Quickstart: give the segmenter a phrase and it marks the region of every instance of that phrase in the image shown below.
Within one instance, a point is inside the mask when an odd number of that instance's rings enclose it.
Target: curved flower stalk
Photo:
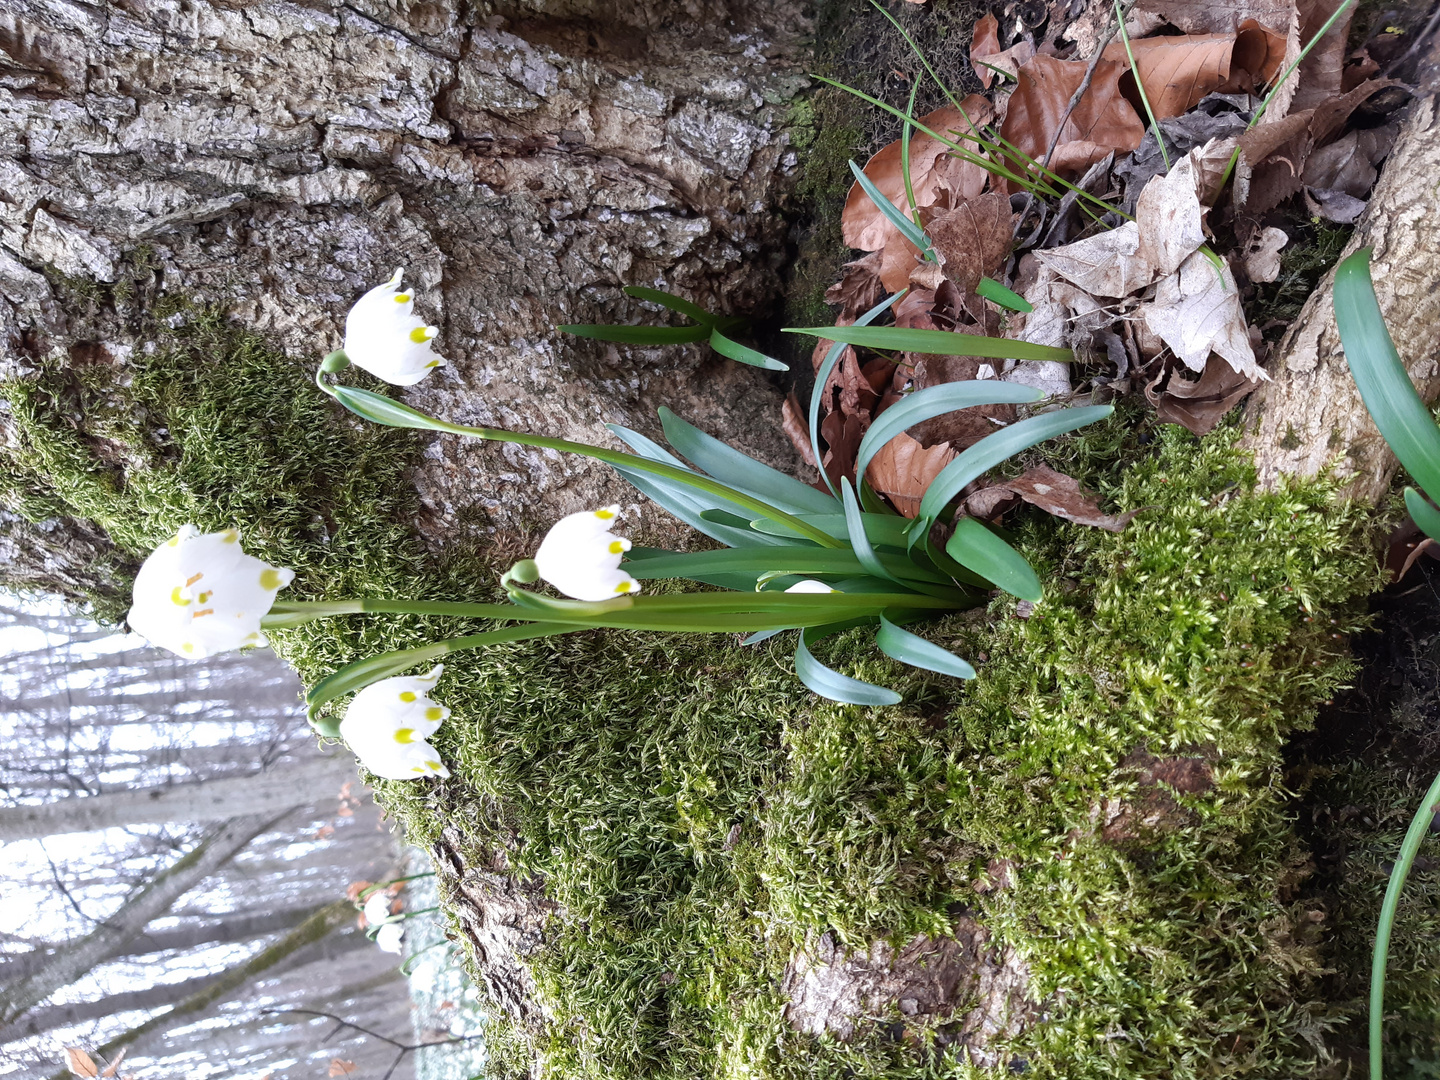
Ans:
[[[320,681],[306,697],[313,724],[330,735],[341,729],[316,715],[326,703],[376,684],[461,649],[602,627],[679,632],[742,632],[755,642],[787,630],[802,630],[796,650],[796,674],[815,692],[838,701],[871,705],[899,702],[899,694],[835,673],[815,659],[809,647],[826,635],[866,623],[877,628],[876,645],[888,656],[927,670],[965,679],[975,675],[966,661],[902,627],[974,606],[997,586],[1033,602],[1042,598],[1039,580],[1022,557],[982,523],[963,518],[943,546],[934,541],[932,527],[965,485],[1008,457],[1036,443],[1109,415],[1109,406],[1063,409],[1029,418],[987,436],[955,459],[937,478],[913,521],[896,516],[864,483],[864,468],[888,439],[927,419],[971,405],[1036,402],[1041,395],[1030,387],[994,380],[947,384],[918,391],[885,412],[860,447],[858,494],[846,483],[825,493],[765,465],[704,433],[663,408],[659,411],[666,437],[678,455],[626,427],[610,426],[632,452],[494,428],[457,425],[430,416],[382,395],[331,381],[351,360],[342,350],[326,357],[316,375],[317,386],[349,410],[373,422],[568,452],[605,462],[677,518],[728,546],[725,550],[682,553],[638,547],[611,531],[618,507],[571,514],[553,526],[533,558],[520,561],[501,578],[511,603],[487,604],[368,599],[277,605],[266,625],[279,627],[351,612],[431,614],[502,620],[513,625],[361,660]],[[847,339],[882,348],[993,358],[1070,360],[1071,352],[1013,340],[869,326],[898,296],[875,306],[852,326],[799,331],[837,341],[821,366],[810,406],[812,441],[818,442],[819,397]],[[646,297],[690,316],[698,325],[674,331],[696,335],[720,322],[681,299],[646,289]],[[641,595],[643,581],[677,578],[720,587],[720,592]],[[523,587],[543,579],[570,599],[556,599]],[[587,334],[613,340],[622,327]]]
[[[389,677],[373,683],[355,695],[338,727],[338,733],[369,771],[384,778],[400,780],[429,776],[448,777],[450,772],[441,762],[439,753],[428,741],[451,712],[427,696],[443,672],[443,665],[435,665],[425,676]]]
[[[294,571],[275,567],[244,553],[237,528],[203,535],[189,523],[150,553],[140,568],[133,587],[133,604],[126,618],[131,628],[152,643],[186,658],[199,659],[230,650],[267,644],[260,622],[271,609],[278,591],[293,581]]]
[[[404,271],[400,267],[386,283],[370,290],[352,307],[345,320],[344,350],[352,362],[384,381],[401,386],[413,385],[446,362],[433,352],[431,341],[438,333],[438,327],[428,325],[413,315],[414,297],[408,290],[402,290],[401,283]]]

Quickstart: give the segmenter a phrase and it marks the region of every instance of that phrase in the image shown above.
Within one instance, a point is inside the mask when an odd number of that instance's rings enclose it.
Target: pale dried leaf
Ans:
[[[337,1058],[330,1060],[328,1075],[330,1078],[349,1075],[355,1071],[356,1066],[353,1061]]]
[[[1368,204],[1365,200],[1358,199],[1343,191],[1335,190],[1306,188],[1304,195],[1306,205],[1311,214],[1339,224],[1348,225],[1353,224],[1365,210]]]
[[[957,454],[948,444],[938,444],[927,449],[907,434],[901,433],[889,441],[872,459],[867,469],[867,479],[876,491],[888,497],[898,512],[909,519],[918,514],[922,497],[932,481]]]
[[[1149,286],[1157,276],[1153,266],[1139,254],[1140,240],[1136,222],[1126,222],[1118,227],[1049,251],[1036,252],[1037,258],[1061,276],[1092,295],[1115,298],[1122,298]]]
[[[112,1078],[117,1076],[118,1070],[124,1059],[128,1051],[128,1047],[122,1047],[113,1061],[102,1070],[101,1077]]]
[[[1026,470],[1020,477],[1002,482],[1006,487],[1027,502],[1055,516],[1080,524],[1088,525],[1113,532],[1120,532],[1140,510],[1132,510],[1117,516],[1105,514],[1100,508],[1096,497],[1084,491],[1075,478],[1041,465]]]
[[[809,436],[806,415],[793,391],[788,394],[782,403],[782,429],[801,458],[806,464],[818,468]]]
[[[71,1072],[77,1076],[91,1078],[99,1076],[99,1070],[95,1063],[88,1053],[76,1047],[66,1047],[67,1065]]]
[[[1225,3],[1216,3],[1212,0],[1140,0],[1133,9],[1136,14],[1154,14],[1186,34],[1234,33],[1246,20],[1251,20],[1281,36],[1285,35],[1296,10],[1294,0],[1229,0]]]
[[[1142,191],[1136,203],[1136,223],[1138,234],[1138,257],[1148,263],[1159,276],[1173,274],[1187,258],[1206,242],[1202,222],[1203,211],[1197,193],[1195,166],[1192,157],[1188,155],[1174,165],[1169,174],[1152,178]]]
[[[1197,196],[1202,205],[1208,207],[1213,206],[1223,187],[1230,160],[1238,143],[1238,137],[1212,138],[1203,145],[1192,150],[1189,155],[1194,171]]]
[[[1237,371],[1251,379],[1269,379],[1256,362],[1236,283],[1226,263],[1222,259],[1219,269],[1200,252],[1196,252],[1172,275],[1162,280],[1157,287],[1154,301],[1142,306],[1143,319],[1149,330],[1158,335],[1192,371],[1204,371],[1211,352],[1215,352]]]
[[[1281,265],[1280,253],[1290,238],[1283,230],[1275,227],[1267,227],[1252,236],[1244,251],[1244,264],[1246,273],[1253,282],[1274,282],[1279,276]]]

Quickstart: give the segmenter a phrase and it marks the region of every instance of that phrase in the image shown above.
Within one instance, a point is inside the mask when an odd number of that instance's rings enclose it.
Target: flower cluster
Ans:
[[[374,940],[383,951],[399,954],[402,947],[404,915],[391,913],[392,900],[387,890],[383,888],[377,888],[364,903],[363,912],[367,926],[376,929]]]

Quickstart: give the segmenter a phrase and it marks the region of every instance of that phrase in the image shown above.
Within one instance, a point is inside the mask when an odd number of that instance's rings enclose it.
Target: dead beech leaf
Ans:
[[[109,1064],[101,1071],[100,1076],[107,1078],[113,1078],[117,1076],[119,1068],[125,1058],[128,1051],[128,1047],[122,1047],[113,1061]]]
[[[957,454],[948,444],[938,444],[927,449],[907,434],[901,433],[890,440],[871,460],[867,468],[867,477],[874,490],[888,497],[898,512],[909,519],[918,514],[923,494],[938,474]]]
[[[1305,205],[1312,216],[1320,217],[1338,224],[1353,224],[1368,206],[1367,201],[1356,198],[1343,191],[1327,189],[1316,189],[1306,187],[1304,194]]]
[[[1069,100],[1082,83],[1088,64],[1077,61],[1065,61],[1038,54],[1019,69],[1017,86],[1010,97],[1001,135],[1033,160],[1042,161],[1057,130],[1061,133],[1049,166],[1053,171],[1082,172],[1112,150],[1123,153],[1137,149],[1144,134],[1144,124],[1120,91],[1119,80],[1126,66],[1103,59],[1096,65],[1091,85],[1062,127]]]
[[[807,421],[802,408],[795,394],[791,391],[782,402],[782,429],[803,461],[810,466],[818,468],[809,436]]]
[[[1246,378],[1227,364],[1208,364],[1198,380],[1188,379],[1178,367],[1168,366],[1145,388],[1145,395],[1157,411],[1157,418],[1163,422],[1177,424],[1198,435],[1208,434],[1229,410],[1259,384]]]
[[[988,174],[976,164],[956,160],[936,171],[937,162],[950,152],[946,144],[922,131],[915,130],[910,141],[910,174],[917,207],[933,205],[938,197],[942,180],[953,187],[956,174],[964,175],[961,186],[969,183],[979,195]],[[866,251],[879,251],[885,248],[891,235],[899,235],[894,225],[881,213],[858,183],[852,183],[841,217],[842,234],[847,246]],[[942,107],[919,118],[918,123],[956,143],[976,149],[974,142],[965,139],[972,129],[981,127],[993,118],[993,108],[987,100],[972,94],[961,102],[963,113],[952,106]],[[864,168],[866,176],[897,208],[908,211],[901,140],[895,140],[870,158]]]
[[[99,1070],[92,1058],[84,1051],[75,1047],[66,1047],[67,1066],[73,1074],[82,1077],[92,1078],[100,1076]]]
[[[884,247],[880,252],[879,278],[884,288],[890,292],[896,292],[908,286],[910,276],[922,262],[920,250],[907,239],[887,221],[890,230]]]
[[[1156,37],[1130,41],[1134,57],[1133,76],[1142,83],[1146,96],[1157,119],[1165,119],[1181,115],[1229,80],[1237,36],[1231,33]],[[1117,62],[1129,68],[1129,58],[1123,41],[1109,45],[1102,55],[1104,60]]]
[[[1035,253],[1040,262],[1083,290],[1095,296],[1122,298],[1149,286],[1155,280],[1156,274],[1151,264],[1138,254],[1140,244],[1138,228],[1135,222],[1125,222],[1118,227],[1055,249]]]
[[[1008,256],[1013,236],[1013,218],[1008,197],[998,193],[990,193],[963,202],[958,206],[939,215],[927,224],[927,231],[945,274],[966,298],[975,291],[982,277],[997,274]]]
[[[1138,257],[1149,263],[1158,277],[1174,273],[1189,256],[1206,242],[1202,224],[1203,211],[1198,197],[1194,159],[1188,154],[1165,175],[1157,175],[1148,182],[1137,200],[1135,216],[1138,236]]]
[[[336,1077],[349,1075],[355,1071],[356,1066],[353,1061],[337,1058],[330,1060],[328,1074],[329,1077]]]
[[[1355,4],[1349,4],[1347,9],[1313,47],[1301,63],[1296,76],[1297,86],[1290,108],[1298,110],[1314,107],[1342,93],[1343,69],[1350,24],[1355,8]],[[1345,0],[1298,0],[1300,40],[1308,43]]]
[[[842,306],[841,317],[851,321],[883,299],[886,293],[880,274],[883,258],[879,252],[871,252],[860,259],[844,264],[841,280],[828,288],[825,293],[825,301]]]
[[[992,69],[981,62],[1002,52],[998,36],[998,21],[993,14],[987,13],[975,23],[973,31],[970,58],[973,68],[983,87],[989,89],[993,76]]]
[[[1275,227],[1267,227],[1253,235],[1244,250],[1244,264],[1246,272],[1252,282],[1272,282],[1278,279],[1281,268],[1280,253],[1290,238],[1283,230]]]
[[[1147,328],[1162,339],[1188,368],[1197,372],[1205,371],[1211,351],[1218,354],[1234,369],[1250,379],[1269,380],[1256,362],[1236,283],[1227,263],[1222,260],[1219,270],[1203,253],[1197,252],[1187,259],[1175,274],[1161,280],[1152,302],[1142,305],[1142,316]]]
[[[1238,25],[1235,47],[1232,54],[1230,78],[1218,89],[1223,92],[1255,94],[1278,75],[1282,68],[1286,50],[1286,35],[1270,30],[1253,18],[1242,20]]]
[[[838,484],[842,477],[855,481],[854,472],[859,445],[869,421],[856,415],[844,413],[837,409],[828,414],[821,422],[820,431],[827,447],[822,459],[825,471],[833,483]]]
[[[1309,129],[1313,110],[1293,113],[1273,123],[1261,124],[1239,136],[1241,160],[1248,170],[1244,178],[1237,169],[1235,197],[1237,205],[1242,206],[1252,215],[1264,214],[1301,189],[1304,164],[1314,143]]]
[[[1217,3],[1212,0],[1140,0],[1133,12],[1142,19],[1138,23],[1147,34],[1163,20],[1186,34],[1221,34],[1235,32],[1249,20],[1283,38],[1296,12],[1295,0],[1228,0],[1224,3]],[[1149,23],[1142,20],[1145,16],[1154,17]]]
[[[1131,510],[1117,516],[1105,514],[1100,508],[1096,497],[1084,491],[1075,478],[1041,465],[1026,470],[1020,477],[1002,482],[1004,486],[1024,500],[1052,515],[1080,524],[1088,525],[1113,532],[1120,532],[1140,510]]]

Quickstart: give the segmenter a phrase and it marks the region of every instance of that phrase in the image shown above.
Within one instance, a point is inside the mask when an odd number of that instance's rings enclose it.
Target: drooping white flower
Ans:
[[[272,606],[278,591],[293,581],[293,570],[274,567],[243,552],[236,528],[203,535],[188,523],[144,560],[133,588],[133,605],[126,617],[131,628],[152,643],[188,658],[204,658],[223,651],[267,644],[259,622]]]
[[[633,546],[628,539],[614,535],[608,529],[619,513],[618,504],[598,510],[574,513],[562,518],[549,530],[533,560],[541,577],[565,595],[584,601],[600,601],[637,593],[641,588],[632,576],[619,568],[622,555]]]
[[[399,921],[384,923],[375,935],[375,942],[380,949],[387,952],[398,954],[402,952],[403,928]]]
[[[813,579],[805,579],[783,590],[787,593],[812,594],[819,594],[830,593],[839,591],[824,583]]]
[[[397,269],[389,281],[368,291],[347,314],[343,350],[352,362],[379,378],[396,385],[407,386],[415,384],[445,361],[433,352],[430,341],[439,333],[437,327],[427,325],[413,315],[413,294],[401,290],[402,269]]]
[[[386,889],[380,887],[367,898],[363,908],[363,912],[367,925],[371,927],[380,927],[397,917],[391,914],[391,898]]]
[[[449,777],[449,772],[428,740],[450,714],[450,710],[433,702],[427,695],[442,673],[444,665],[436,665],[426,676],[402,676],[383,679],[359,691],[352,700],[339,727],[340,736],[370,772],[389,779],[410,779],[425,776]]]

